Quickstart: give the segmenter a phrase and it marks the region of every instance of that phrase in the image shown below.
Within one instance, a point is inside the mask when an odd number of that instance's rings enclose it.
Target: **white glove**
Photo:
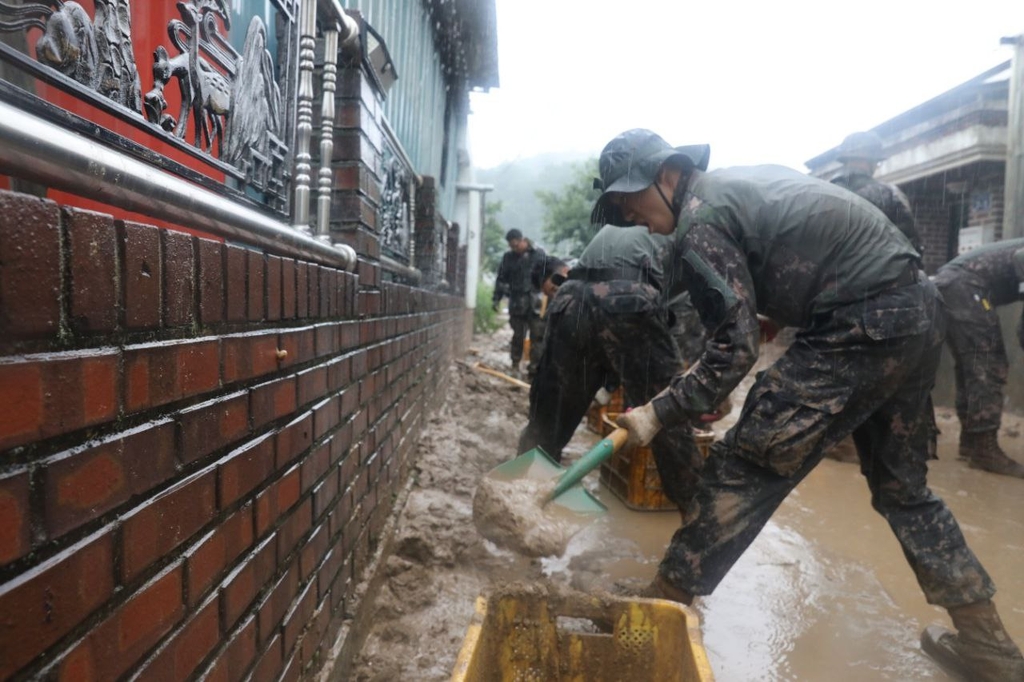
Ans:
[[[658,418],[652,404],[648,403],[620,415],[616,421],[617,425],[628,430],[628,437],[624,447],[645,446],[655,437],[662,427],[662,424]]]
[[[606,406],[610,403],[612,395],[603,387],[597,391],[595,395],[595,399],[598,404],[602,406]]]

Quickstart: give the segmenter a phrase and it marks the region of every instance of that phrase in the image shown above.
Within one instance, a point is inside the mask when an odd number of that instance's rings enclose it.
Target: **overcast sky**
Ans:
[[[712,145],[711,167],[778,162],[804,171],[803,162],[839,143],[845,134],[874,126],[1010,58],[1012,48],[998,44],[1000,37],[1024,32],[1024,0],[972,0],[968,2],[901,0],[736,2],[677,0],[497,0],[500,89],[471,95],[470,142],[474,165],[483,168],[547,152],[580,151],[596,154],[617,133],[632,127],[652,128],[674,145],[705,142]]]

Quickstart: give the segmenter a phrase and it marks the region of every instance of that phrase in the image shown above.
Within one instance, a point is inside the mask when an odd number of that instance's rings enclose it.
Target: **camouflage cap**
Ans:
[[[608,200],[613,193],[629,193],[642,191],[654,183],[663,164],[670,159],[680,157],[699,170],[706,170],[710,155],[710,146],[705,144],[674,147],[652,131],[644,129],[633,129],[624,132],[612,139],[604,148],[599,159],[600,178],[594,180],[594,188],[603,190],[591,214],[591,222],[596,225],[612,224],[619,226],[633,225],[623,218],[620,211]]]
[[[882,139],[875,133],[870,131],[853,133],[844,138],[838,149],[837,159],[841,162],[852,160],[882,161],[884,157]]]

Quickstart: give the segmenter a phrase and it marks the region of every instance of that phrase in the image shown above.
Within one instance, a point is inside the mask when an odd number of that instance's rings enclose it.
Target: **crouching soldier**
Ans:
[[[700,359],[651,401],[618,418],[634,443],[645,443],[714,406],[737,385],[757,360],[759,337],[758,313],[798,330],[796,342],[754,382],[735,426],[712,448],[695,495],[696,518],[676,531],[647,595],[689,603],[695,595],[709,595],[760,532],[781,502],[822,459],[823,452],[852,433],[875,509],[889,522],[929,603],[947,608],[958,633],[932,626],[922,635],[922,647],[936,658],[974,680],[1024,680],[1024,658],[1003,627],[992,600],[995,585],[968,546],[952,513],[926,484],[929,441],[934,439],[928,402],[940,356],[944,321],[936,288],[919,273],[919,255],[880,212],[838,187],[777,165],[704,171],[650,130],[630,130],[610,141],[598,161],[604,189],[591,217],[596,224],[645,225],[654,233],[675,235],[673,258],[685,269],[685,282],[710,338]]]

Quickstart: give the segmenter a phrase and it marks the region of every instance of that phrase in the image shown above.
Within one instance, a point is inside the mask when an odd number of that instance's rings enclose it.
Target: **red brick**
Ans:
[[[231,322],[242,322],[246,320],[247,314],[247,269],[248,251],[235,245],[224,245],[226,271],[224,276],[226,293],[226,321]]]
[[[297,282],[296,305],[296,313],[299,318],[305,318],[309,316],[309,264],[304,262],[299,262],[297,266]]]
[[[155,561],[169,552],[193,535],[214,517],[216,506],[216,478],[214,468],[207,468],[191,476],[155,497],[125,517],[123,523],[123,555],[122,570],[125,581],[131,581]]]
[[[298,654],[293,654],[291,658],[285,663],[285,669],[280,678],[279,682],[298,682],[301,672],[301,661]]]
[[[332,392],[338,391],[350,383],[351,375],[351,362],[350,358],[338,358],[333,360],[327,365],[328,371],[328,390]]]
[[[264,256],[261,252],[247,251],[248,265],[247,269],[248,277],[248,320],[252,322],[262,321],[266,314],[266,302],[265,261]]]
[[[60,214],[56,204],[27,195],[0,191],[0,310],[0,340],[5,342],[17,339],[56,336],[60,328],[61,273]]]
[[[318,440],[322,438],[337,427],[339,423],[339,413],[340,399],[336,396],[313,406],[314,416],[314,440]]]
[[[352,321],[339,324],[340,334],[340,350],[345,351],[351,350],[359,345],[360,341],[360,323]]]
[[[298,386],[298,401],[299,405],[306,405],[314,401],[321,400],[327,393],[328,371],[326,366],[320,366],[299,373],[297,376]]]
[[[288,352],[287,356],[281,360],[280,366],[284,368],[292,365],[305,363],[315,358],[315,335],[313,326],[284,332],[279,335],[279,347]]]
[[[195,262],[191,236],[185,233],[162,229],[163,243],[164,307],[164,325],[170,327],[190,325],[194,321],[193,306],[195,286]]]
[[[281,639],[280,636],[275,636],[269,643],[266,650],[258,662],[252,674],[251,682],[275,682],[281,672],[283,660]]]
[[[314,264],[309,264],[308,271],[308,313],[310,317],[315,318],[321,317],[321,313],[319,305],[320,293],[319,295],[320,271],[320,267]]]
[[[277,434],[276,463],[277,468],[282,468],[311,446],[312,441],[313,425],[312,413],[307,412],[291,422]]]
[[[278,333],[259,332],[261,333],[226,336],[222,338],[222,347],[225,383],[242,381],[271,373],[278,369]]]
[[[70,286],[69,325],[75,333],[109,332],[116,328],[118,321],[118,289],[117,285],[118,263],[116,230],[111,216],[77,209],[66,209],[65,218],[70,249],[69,260]]]
[[[273,575],[276,569],[276,536],[272,535],[263,542],[240,563],[225,579],[220,588],[222,611],[224,618],[224,629],[229,630],[249,607],[257,594]]]
[[[214,660],[203,678],[203,682],[233,682],[242,679],[244,675],[256,657],[256,620],[254,616],[243,623],[235,633],[231,635],[227,645]]]
[[[277,628],[298,590],[298,573],[294,564],[279,580],[259,607],[258,620],[260,641],[264,642],[276,634]]]
[[[281,515],[292,507],[298,500],[301,494],[300,477],[300,465],[295,465],[280,479],[271,485],[257,497],[255,512],[256,530],[257,536],[261,536],[276,522]]]
[[[202,606],[196,614],[177,631],[152,659],[138,670],[136,679],[148,682],[176,682],[187,679],[196,668],[218,643],[219,635],[218,601],[214,598]]]
[[[118,377],[118,352],[114,349],[93,351],[75,351],[64,353],[27,356],[10,361],[0,361],[0,450],[39,439],[57,435],[113,419],[117,415],[119,386]]]
[[[308,580],[320,564],[329,549],[329,537],[327,525],[323,524],[315,530],[301,550],[299,559],[300,581],[304,582]],[[315,579],[311,584],[315,584]]]
[[[227,507],[236,500],[248,494],[268,478],[274,469],[274,439],[269,434],[250,442],[232,452],[218,464],[220,507]]]
[[[269,321],[275,321],[281,319],[282,301],[282,281],[281,276],[282,266],[281,257],[267,255],[267,277],[266,281],[267,289],[267,310],[266,319]]]
[[[351,422],[347,422],[331,437],[331,458],[332,464],[337,462],[348,454],[352,441],[353,430]]]
[[[0,585],[0,679],[7,679],[77,625],[111,596],[114,588],[113,540],[109,531],[89,537],[7,583]]]
[[[152,226],[128,222],[123,224],[124,262],[122,274],[122,282],[124,289],[124,304],[125,326],[130,329],[147,329],[159,327],[161,319],[161,296],[163,276],[159,230]]]
[[[336,302],[337,298],[336,290],[334,286],[335,280],[334,275],[334,271],[328,268],[320,267],[319,272],[320,277],[319,286],[319,317],[324,318],[336,317],[336,313],[334,309],[331,305],[332,299]]]
[[[249,434],[249,395],[243,391],[194,406],[182,411],[177,419],[181,442],[181,456],[184,463],[195,461]]]
[[[48,537],[55,538],[98,517],[135,496],[145,492],[172,478],[176,470],[174,428],[169,419],[145,425],[107,438],[98,444],[79,447],[58,455],[45,463],[44,521]]]
[[[214,339],[203,339],[194,341],[161,342],[127,347],[124,352],[125,408],[129,413],[157,406],[213,390],[219,386],[220,359],[218,342]]]
[[[250,409],[252,414],[253,426],[257,430],[271,421],[292,413],[296,410],[297,403],[296,376],[290,376],[281,379],[255,386],[250,391]]]
[[[316,581],[310,581],[297,598],[289,611],[285,616],[282,630],[283,644],[285,652],[291,652],[298,640],[298,636],[309,624],[316,606]]]
[[[247,504],[230,516],[219,526],[202,539],[186,553],[186,569],[189,604],[195,604],[222,573],[244,552],[253,544],[253,505]]]
[[[89,631],[88,635],[73,648],[60,664],[58,679],[77,682],[92,680],[114,680],[129,669],[183,617],[182,592],[182,568],[180,563],[169,568],[142,588],[124,604],[120,606],[104,621]]]
[[[296,317],[296,261],[292,259],[283,259],[281,263],[282,285],[282,317],[285,319],[292,319]]]
[[[27,553],[31,547],[31,539],[30,479],[27,471],[19,471],[0,476],[0,519],[4,519],[0,526],[0,565],[11,562]]]
[[[311,499],[307,497],[300,505],[296,507],[280,526],[277,533],[278,543],[277,554],[279,563],[284,562],[312,526]]]
[[[340,350],[339,341],[339,325],[335,323],[326,323],[315,326],[316,348],[317,357],[320,357],[337,354]]]
[[[313,486],[327,471],[330,465],[330,444],[325,442],[314,450],[311,455],[302,462],[301,469],[301,490],[303,494],[310,490]]]
[[[224,312],[225,297],[224,292],[224,259],[223,244],[219,242],[205,239],[197,239],[198,256],[199,319],[201,324],[208,325],[219,323],[225,319]]]
[[[339,491],[338,480],[339,482],[338,469],[332,469],[330,474],[320,484],[315,486],[313,490],[313,514],[315,519],[319,519],[324,513],[330,509]]]
[[[318,585],[318,600],[322,601],[326,599],[336,576],[344,563],[344,556],[340,550],[340,547],[332,546],[328,552],[318,571],[317,579]]]
[[[323,603],[314,613],[310,620],[310,626],[300,643],[301,649],[299,657],[304,664],[313,663],[315,669],[322,661],[323,647],[329,628],[332,610],[329,603]]]

